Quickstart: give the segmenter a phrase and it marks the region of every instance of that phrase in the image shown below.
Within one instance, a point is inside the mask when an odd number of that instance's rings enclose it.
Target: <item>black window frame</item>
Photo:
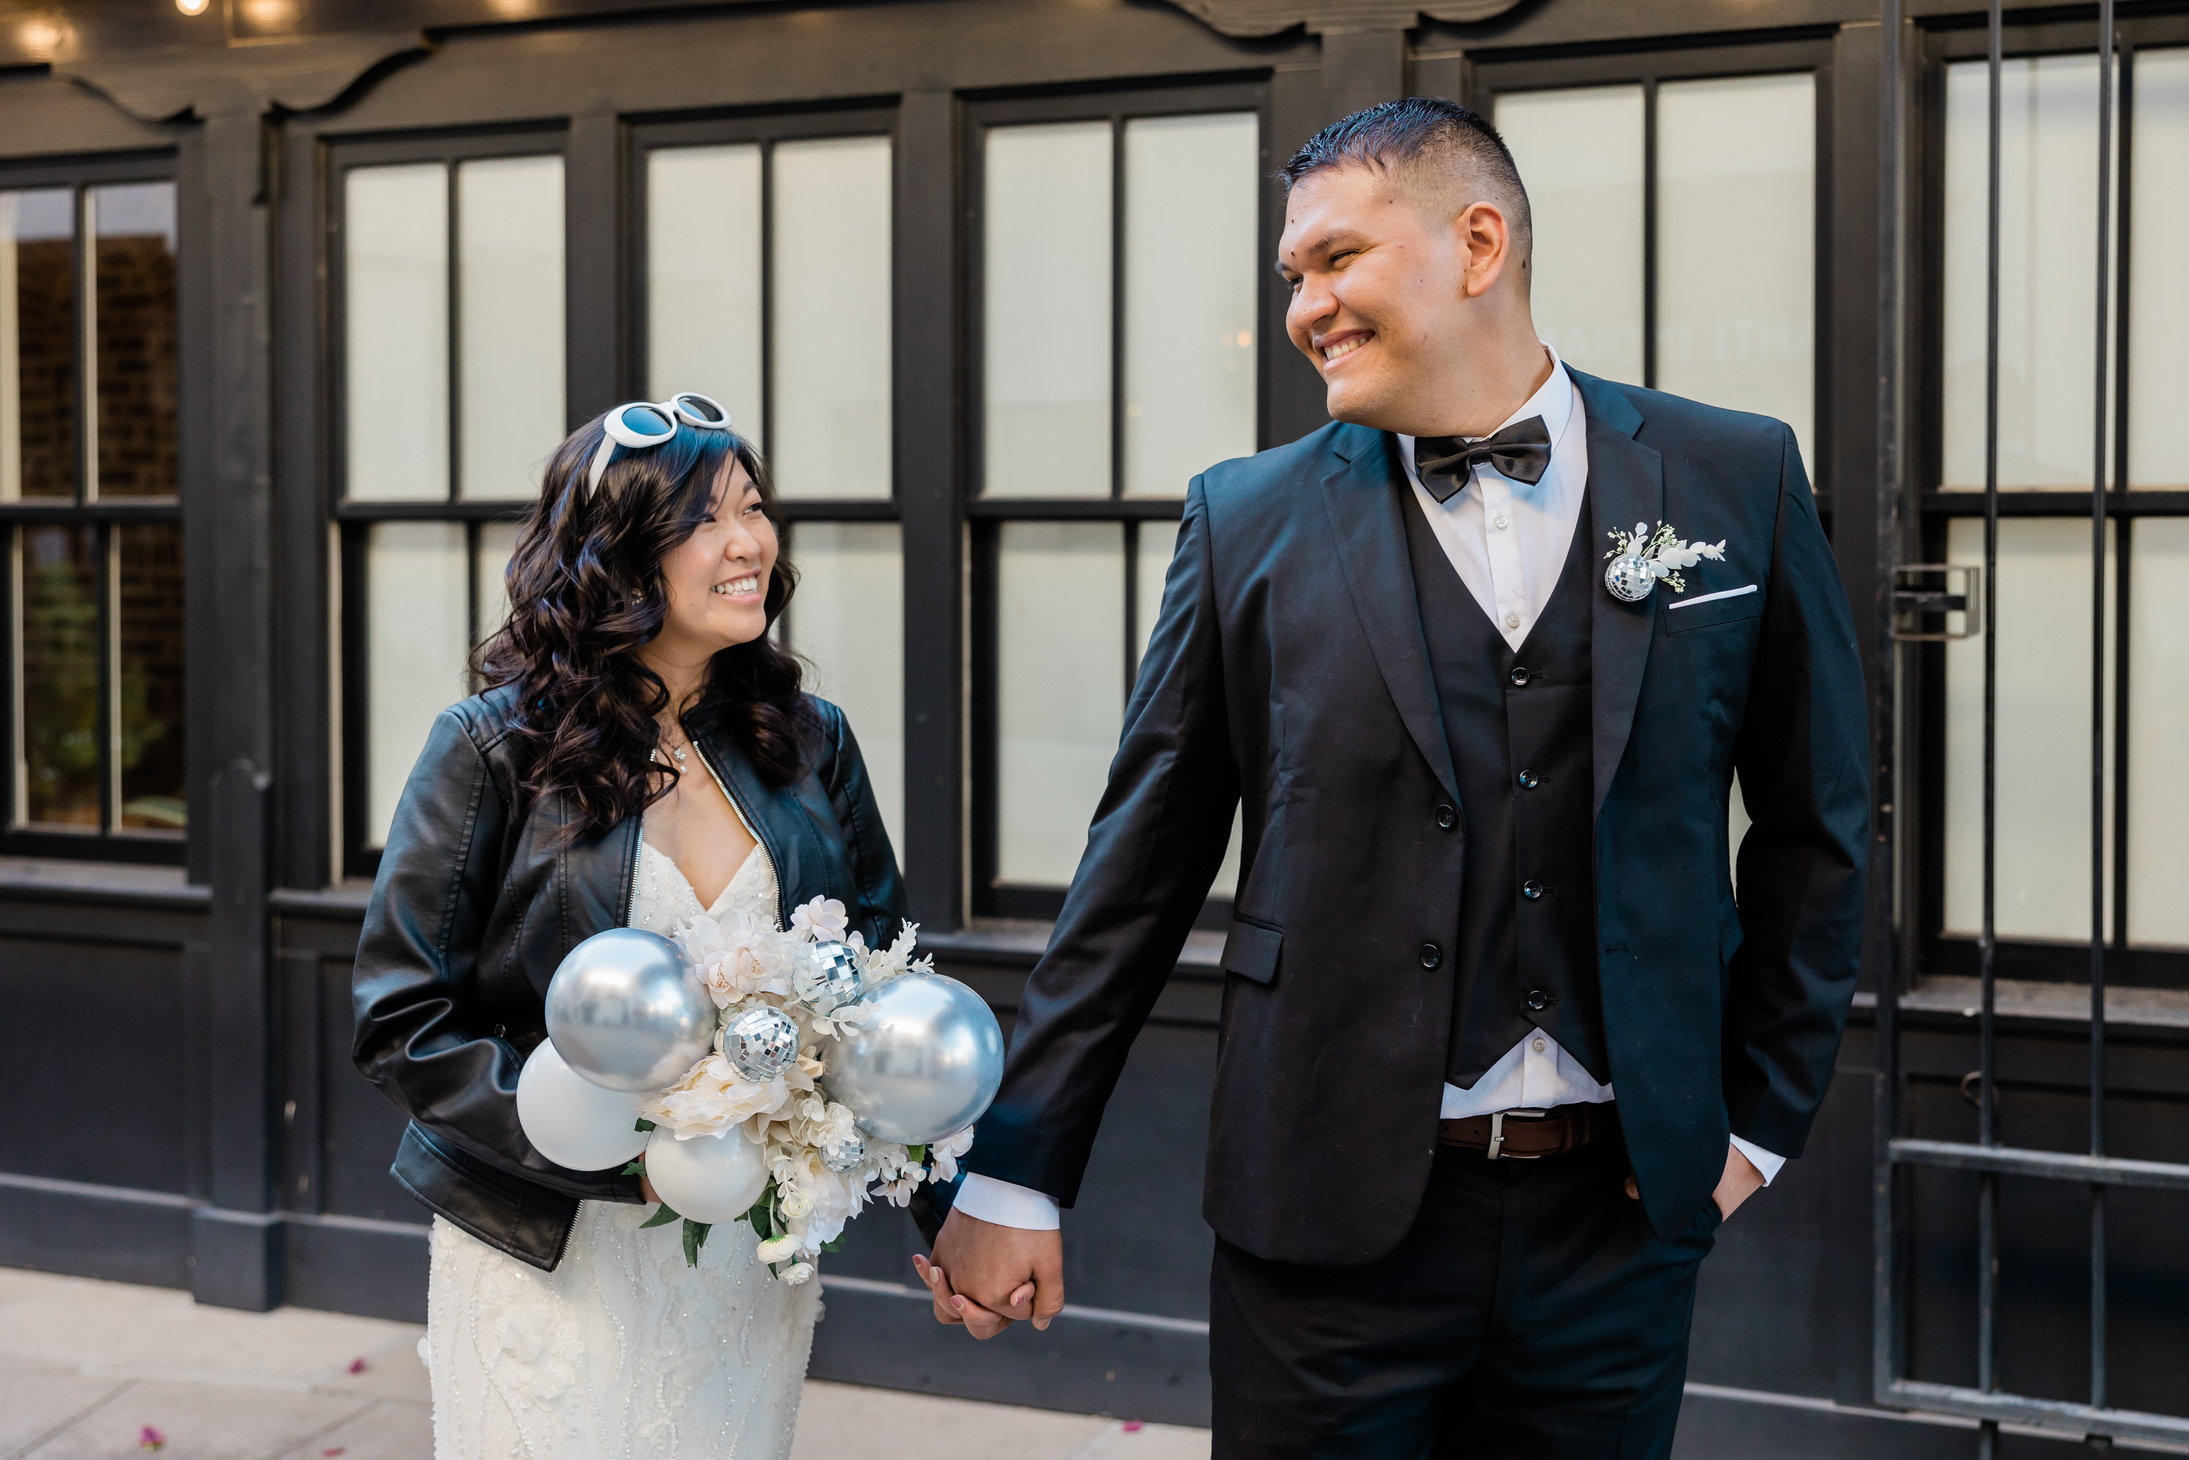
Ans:
[[[190,831],[116,827],[114,709],[115,640],[113,571],[116,528],[133,524],[182,523],[194,445],[189,412],[178,403],[177,491],[170,497],[87,498],[82,462],[94,444],[80,441],[74,498],[0,502],[0,665],[5,668],[9,690],[0,703],[0,855],[184,866]],[[17,822],[17,676],[18,534],[26,528],[53,524],[94,528],[99,574],[101,821],[96,830]],[[166,182],[177,189],[177,365],[187,381],[194,341],[186,330],[191,319],[204,313],[187,255],[198,243],[184,196],[180,160],[174,149],[33,161],[0,161],[0,191],[70,188],[74,194],[79,340],[88,292],[86,276],[92,239],[84,228],[84,193],[93,188],[121,184]],[[79,360],[79,381],[91,387],[95,361]],[[186,748],[198,729],[185,718],[186,767],[194,767]],[[185,635],[185,675],[191,674],[191,644]]]
[[[382,849],[369,844],[369,731],[367,550],[371,529],[378,522],[451,522],[465,527],[467,642],[478,643],[478,548],[487,524],[522,521],[536,504],[528,499],[468,499],[461,496],[460,216],[456,202],[459,163],[493,159],[555,155],[564,162],[566,291],[574,271],[568,222],[573,166],[567,122],[556,121],[424,134],[330,138],[323,140],[323,238],[326,286],[324,409],[329,516],[338,531],[338,617],[340,720],[336,735],[340,867],[348,877],[374,877]],[[439,162],[447,168],[448,212],[449,477],[445,498],[404,501],[352,500],[347,492],[346,176],[353,168]],[[565,379],[572,380],[574,345],[584,326],[565,314]]]
[[[2130,603],[2135,521],[2140,517],[2189,517],[2189,490],[2151,491],[2129,487],[2127,428],[2131,392],[2132,240],[2135,58],[2139,51],[2189,49],[2189,15],[2127,16],[2116,20],[2115,216],[2107,255],[2116,285],[2108,338],[2113,441],[2108,463],[2107,514],[2116,536],[2109,608],[2114,624],[2109,680],[2112,701],[2109,937],[2104,952],[2107,982],[2144,988],[2189,989],[2189,950],[2131,946],[2128,941],[2129,819],[2133,810],[2129,757]],[[1943,490],[1946,77],[1950,64],[1985,60],[1989,35],[1979,19],[1972,25],[1942,25],[1922,30],[1913,137],[1918,184],[1911,220],[1917,229],[1910,289],[1912,382],[1919,402],[1910,449],[1920,494],[1915,525],[1923,562],[1944,562],[1952,521],[1984,516],[1984,494],[1980,488]],[[1913,804],[1915,846],[1902,874],[1904,904],[1917,912],[1908,931],[1915,945],[1905,965],[1914,976],[1978,977],[1980,960],[1978,935],[1945,932],[1946,656],[1942,643],[1911,644],[1902,794]],[[1994,964],[1998,978],[2088,986],[2091,956],[2087,937],[2057,941],[2001,937],[1995,945]],[[2005,26],[2002,53],[2007,62],[2041,56],[2098,54],[2092,26],[2086,19]],[[2093,496],[2086,486],[2047,490],[2004,488],[1998,493],[2000,520],[2053,518],[2089,521]]]
[[[969,97],[963,103],[960,164],[965,196],[961,328],[964,509],[970,545],[970,911],[974,918],[1049,921],[1061,912],[1067,888],[1004,882],[998,874],[1000,797],[999,577],[1002,528],[1013,521],[1119,523],[1123,538],[1124,703],[1129,701],[1140,668],[1136,594],[1141,523],[1180,521],[1185,497],[1124,496],[1125,124],[1134,119],[1252,111],[1259,121],[1262,173],[1272,172],[1272,101],[1268,72],[1058,90],[1020,91]],[[984,333],[985,135],[990,127],[1100,120],[1111,124],[1111,478],[1108,496],[1099,498],[1019,498],[982,495],[985,435],[983,358]],[[1281,334],[1272,330],[1275,274],[1263,267],[1256,270],[1256,449],[1272,446],[1271,374]],[[1261,257],[1272,258],[1281,204],[1266,200],[1257,222]],[[1200,927],[1223,927],[1230,921],[1232,897],[1211,894],[1196,921]]]

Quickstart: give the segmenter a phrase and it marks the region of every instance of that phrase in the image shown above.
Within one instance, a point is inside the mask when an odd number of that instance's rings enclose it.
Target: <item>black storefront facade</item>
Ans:
[[[687,317],[735,322],[720,391],[762,422],[814,603],[790,642],[824,660],[882,615],[902,644],[845,702],[895,778],[889,812],[923,938],[1008,1019],[1084,827],[1067,824],[1137,663],[1184,485],[1170,465],[1286,442],[1322,422],[1319,383],[1283,338],[1283,295],[1266,266],[1282,212],[1265,176],[1318,127],[1365,103],[1410,92],[1467,99],[1513,133],[1539,212],[1622,230],[1612,303],[1576,285],[1545,332],[1576,364],[1796,419],[1877,687],[1881,843],[1865,990],[1809,1151],[1725,1233],[1703,1276],[1682,1448],[1693,1455],[2037,1453],[2103,1429],[2136,1443],[2189,1433],[2089,1417],[2095,1219],[2107,1410],[2188,1413],[2189,1205],[2169,1164],[2189,1159],[2189,940],[2169,918],[2164,715],[2185,672],[2159,604],[2189,489],[2148,435],[2176,302],[2143,242],[2189,185],[2163,169],[2185,7],[2119,5],[2104,71],[2094,5],[2003,16],[2003,285],[1984,291],[1986,14],[1965,4],[1795,0],[885,0],[837,4],[216,0],[204,11],[90,0],[0,16],[0,531],[6,532],[7,825],[0,838],[0,1263],[192,1289],[203,1302],[423,1316],[425,1215],[385,1173],[402,1121],[349,1067],[348,975],[406,720],[495,614],[494,571],[525,489],[484,447],[485,425],[552,401],[528,442],[713,359]],[[1067,1230],[1073,1307],[1054,1329],[979,1347],[934,1330],[910,1270],[911,1223],[874,1211],[831,1265],[814,1372],[855,1381],[1190,1423],[1206,1421],[1206,1231],[1197,1213],[1229,903],[1216,896],[1139,1044]],[[2026,199],[2099,166],[2077,122],[2086,76],[2114,118],[2103,239],[2081,199],[2060,231],[2112,270],[2095,280],[2015,242]],[[2091,1151],[2091,951],[2073,918],[2101,900],[2107,1154],[2067,1174],[1965,1155],[1971,1145]],[[2055,672],[2080,731],[2031,740],[2027,687],[2053,593],[2080,605]],[[1151,333],[1168,327],[1234,381],[1172,422]],[[1747,240],[1777,263],[1730,279],[1747,315],[1697,315],[1695,254]],[[2084,350],[2061,449],[2028,422],[2069,327]],[[1989,564],[2000,643],[1988,716],[1971,616]],[[1021,472],[1026,441],[1087,441],[1095,466]],[[1980,1433],[1970,1389],[2046,1400]],[[1047,314],[1056,254],[1100,297]],[[1086,369],[1047,377],[1042,341],[1086,339]],[[1170,272],[1151,261],[1221,233],[1230,252]],[[2090,581],[2094,418],[2104,580]],[[2078,806],[2102,801],[2096,889]],[[1181,245],[1152,223],[1206,193]],[[1986,473],[1999,484],[1997,547],[1983,554]],[[754,202],[749,221],[699,205],[723,189]],[[1744,131],[1762,162],[1709,150]],[[1043,619],[1041,584],[1074,607]]]

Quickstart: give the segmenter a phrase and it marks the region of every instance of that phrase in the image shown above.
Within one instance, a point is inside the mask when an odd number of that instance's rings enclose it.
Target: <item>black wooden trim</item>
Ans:
[[[2091,492],[2070,490],[2046,491],[2008,489],[1999,493],[1999,514],[2002,518],[2025,517],[2089,517],[2091,510]],[[2107,492],[2106,509],[2109,517],[2189,515],[2189,489],[2179,490],[2116,490]],[[1923,513],[1951,518],[1982,516],[1983,492],[1957,489],[1948,491],[1928,490],[1921,495]]]
[[[955,929],[964,918],[966,877],[965,529],[958,510],[964,483],[966,439],[961,433],[965,396],[959,314],[966,297],[960,183],[960,104],[948,90],[909,92],[902,101],[894,150],[893,324],[893,443],[895,491],[903,525],[905,694],[905,820],[902,859],[911,917],[938,934]]]
[[[774,504],[775,514],[786,522],[819,521],[873,522],[899,520],[903,516],[896,501],[882,499],[789,498],[779,496]]]
[[[1138,497],[1105,499],[977,498],[967,501],[966,514],[969,518],[1029,521],[1114,521],[1181,520],[1185,500],[1181,498]]]
[[[344,501],[333,505],[331,516],[340,523],[391,521],[444,521],[467,522],[518,521],[530,515],[536,504],[530,500],[506,499],[470,499],[414,501]]]

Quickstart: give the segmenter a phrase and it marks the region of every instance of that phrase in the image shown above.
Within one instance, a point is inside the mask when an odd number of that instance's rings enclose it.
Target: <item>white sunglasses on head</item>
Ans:
[[[643,449],[661,445],[673,439],[681,424],[704,430],[731,431],[731,416],[720,403],[703,394],[685,391],[660,402],[634,401],[619,406],[608,412],[604,421],[604,438],[591,460],[586,487],[587,498],[596,490],[616,446]]]

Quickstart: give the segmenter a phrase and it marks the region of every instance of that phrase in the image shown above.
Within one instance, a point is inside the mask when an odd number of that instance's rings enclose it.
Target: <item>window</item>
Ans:
[[[542,465],[566,433],[563,160],[536,138],[470,138],[463,145],[363,144],[338,154],[331,214],[339,276],[339,481],[342,545],[345,846],[352,874],[370,873],[408,776],[437,712],[470,692],[468,653],[507,613],[500,585],[522,515],[537,497]]]
[[[861,746],[892,843],[903,848],[904,760],[903,562],[894,502],[892,200],[895,163],[887,113],[676,124],[642,129],[638,139],[646,223],[645,360],[651,395],[694,389],[721,399],[737,424],[767,455],[788,524],[784,544],[802,580],[778,632],[809,669],[807,687],[842,707]]]
[[[180,862],[188,816],[184,676],[182,523],[179,496],[178,223],[175,184],[139,166],[15,179],[0,173],[0,529],[5,535],[5,656],[9,665],[6,850]]]
[[[1258,449],[1268,191],[1260,88],[1246,86],[983,105],[975,109],[966,174],[977,181],[974,353],[976,703],[975,912],[1001,916],[1053,917],[1080,858],[1160,599],[1186,485],[1209,464]],[[1237,879],[1237,832],[1214,892],[1227,899]]]
[[[1501,92],[1493,112],[1529,190],[1537,242],[1532,289],[1537,328],[1567,362],[1585,371],[1783,420],[1793,427],[1813,476],[1816,472],[1817,95],[1815,75],[1806,72],[1654,79],[1631,84]]]
[[[2189,656],[2170,617],[2171,586],[2189,565],[2189,458],[2174,419],[2189,377],[2189,297],[2177,261],[2189,209],[2189,46],[2179,24],[2156,36],[2147,22],[2121,51],[2110,245],[2104,465],[2110,501],[2101,658],[2093,665],[2091,491],[2097,460],[2096,332],[2099,72],[2094,52],[2009,56],[2002,69],[1997,475],[2002,512],[1997,563],[1996,928],[2002,943],[2020,944],[2012,976],[2084,978],[2090,929],[2090,764],[2093,674],[2105,688],[2105,939],[2131,956],[2111,976],[2143,983],[2163,964],[2177,982],[2189,947],[2189,916],[2178,893],[2189,867],[2178,828],[2189,814],[2189,776],[2177,753],[2189,707]],[[1930,561],[1983,562],[1982,488],[1985,484],[1989,86],[1980,33],[1975,47],[1942,55],[1942,233],[1935,243],[1937,437],[1924,522]],[[1980,930],[1983,648],[1980,637],[1939,646],[1930,662],[1943,763],[1930,777],[1931,877],[1942,883],[1942,908],[1932,929],[1939,968],[1974,967],[1971,940]]]

